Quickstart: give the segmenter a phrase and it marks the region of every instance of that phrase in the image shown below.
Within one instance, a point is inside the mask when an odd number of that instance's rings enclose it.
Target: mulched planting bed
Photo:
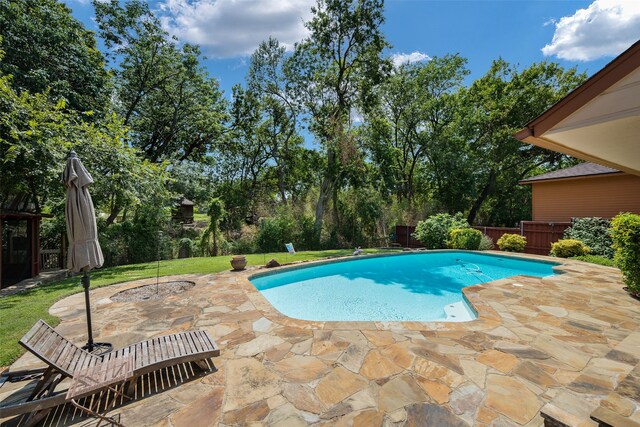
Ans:
[[[196,283],[189,281],[173,281],[154,284],[146,285],[122,291],[109,298],[113,301],[120,302],[150,301],[161,299],[168,296],[181,293],[194,287]]]

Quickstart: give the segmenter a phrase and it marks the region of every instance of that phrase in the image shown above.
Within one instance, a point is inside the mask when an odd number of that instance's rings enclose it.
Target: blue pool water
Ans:
[[[463,297],[461,289],[467,286],[518,275],[525,275],[542,277],[554,274],[552,268],[554,264],[467,252],[446,251],[403,255],[363,258],[287,270],[273,274],[255,276],[249,279],[275,308],[289,317],[306,320],[327,321],[464,321],[476,319],[476,314]]]

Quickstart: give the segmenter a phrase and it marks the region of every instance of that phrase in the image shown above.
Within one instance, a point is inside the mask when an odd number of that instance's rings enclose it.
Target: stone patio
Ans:
[[[260,270],[205,275],[185,275],[169,277],[162,280],[190,280],[197,283],[193,289],[158,302],[116,303],[108,298],[124,289],[156,282],[149,279],[92,290],[94,329],[97,340],[113,342],[116,347],[155,336],[196,328],[207,329],[221,347],[221,356],[214,361],[219,370],[194,381],[115,409],[126,426],[182,426],[245,425],[296,426],[301,425],[376,426],[380,425],[433,426],[542,426],[542,412],[570,426],[598,425],[589,418],[594,410],[634,426],[640,423],[640,371],[637,367],[640,347],[640,303],[626,294],[617,269],[569,260],[559,268],[565,273],[545,279],[520,276],[465,288],[465,295],[478,311],[479,319],[468,323],[374,322],[309,322],[289,318],[276,311],[247,279]],[[57,302],[49,311],[63,320],[56,330],[79,343],[86,341],[83,296],[78,294]],[[38,364],[34,358],[25,354],[11,369]]]

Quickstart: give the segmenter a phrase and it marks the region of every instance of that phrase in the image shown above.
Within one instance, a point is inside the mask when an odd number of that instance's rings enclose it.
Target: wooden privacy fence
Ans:
[[[525,253],[544,255],[548,255],[551,248],[551,244],[562,238],[564,231],[573,223],[569,222],[550,222],[528,221],[522,221],[519,228],[513,227],[494,227],[476,226],[472,227],[481,231],[492,239],[495,244],[503,234],[507,233],[523,235],[527,240],[527,244],[525,248]],[[423,245],[410,235],[415,231],[415,226],[396,226],[396,243],[403,247],[415,248]]]
[[[415,230],[415,226],[409,226],[397,225],[395,229],[395,243],[403,247],[416,248],[423,246],[418,240],[412,237],[412,234]]]
[[[513,234],[521,234],[521,228],[499,227],[477,226],[472,227],[481,231],[486,235],[491,238],[494,243],[495,244],[500,237],[504,234],[508,233]]]
[[[570,222],[548,222],[526,221],[521,221],[521,227],[522,231],[521,234],[527,238],[527,244],[524,252],[533,254],[548,255],[551,249],[551,244],[562,238],[565,230],[573,224]]]

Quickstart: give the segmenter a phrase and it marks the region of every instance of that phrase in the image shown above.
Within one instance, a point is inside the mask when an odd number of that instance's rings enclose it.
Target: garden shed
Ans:
[[[587,217],[596,217],[611,218],[621,212],[627,212],[640,213],[640,176],[631,174],[602,165],[586,162],[575,166],[539,175],[520,181],[520,184],[531,185],[532,191],[532,221],[561,222],[571,221],[572,218]]]
[[[184,223],[188,224],[193,223],[194,219],[194,202],[188,199],[183,197],[179,203],[175,208],[173,216],[174,220]]]
[[[22,196],[13,196],[0,203],[0,288],[12,285],[22,280],[37,276],[40,272],[40,243],[39,232],[42,215],[34,212],[26,197]]]

